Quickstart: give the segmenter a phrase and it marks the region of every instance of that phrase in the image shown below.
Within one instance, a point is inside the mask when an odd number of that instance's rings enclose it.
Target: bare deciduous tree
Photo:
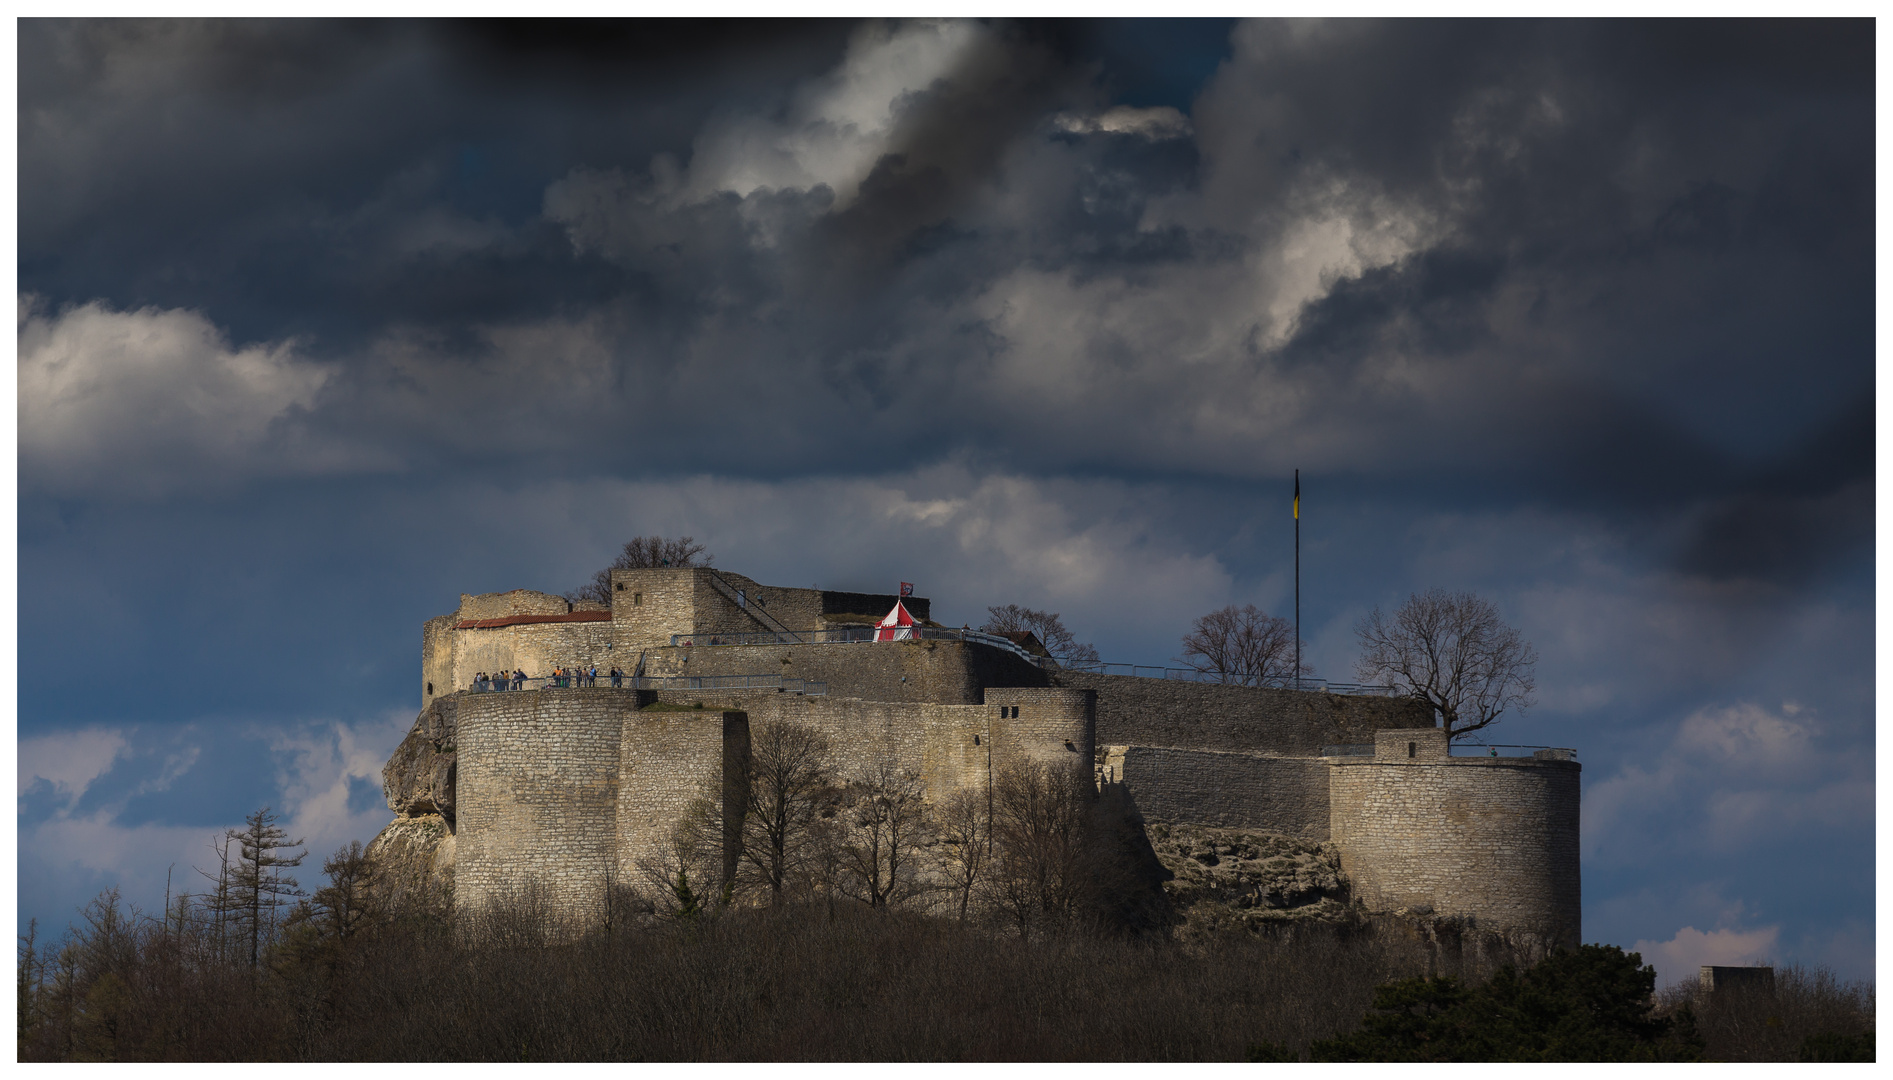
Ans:
[[[1436,709],[1450,740],[1491,725],[1508,709],[1524,710],[1533,703],[1535,652],[1516,630],[1502,623],[1495,605],[1469,592],[1450,593],[1437,588],[1412,596],[1389,618],[1376,608],[1355,626],[1362,651],[1356,674],[1364,682],[1388,681]]]
[[[748,792],[741,834],[741,861],[752,884],[759,886],[771,903],[777,903],[801,886],[817,853],[814,849],[823,807],[834,798],[829,741],[814,729],[788,722],[767,722],[753,729],[750,747]]]
[[[1077,642],[1072,633],[1064,626],[1058,613],[1040,611],[1015,605],[1006,605],[1002,607],[989,607],[989,620],[980,628],[985,632],[997,634],[1031,631],[1054,658],[1067,661],[1096,662],[1100,656],[1091,644]]]
[[[937,854],[945,887],[957,902],[959,920],[965,922],[973,895],[984,881],[992,842],[990,824],[991,793],[985,790],[962,788],[953,792],[939,804],[934,813],[939,843]]]
[[[720,883],[722,822],[721,800],[713,795],[721,791],[721,777],[712,777],[704,787],[713,794],[696,798],[673,828],[659,858],[640,860],[637,868],[643,880],[639,890],[655,914],[681,922],[695,922],[714,906],[719,907],[728,899],[724,883]]]
[[[917,852],[925,840],[928,816],[922,797],[923,787],[918,773],[901,768],[896,760],[883,759],[849,781],[841,794],[839,817],[842,829],[837,848],[840,892],[875,907],[896,905],[920,893],[924,887],[917,873]]]
[[[1086,841],[1086,812],[1091,791],[1089,769],[1062,768],[1021,762],[1001,770],[994,782],[993,819],[994,861],[987,876],[987,891],[998,908],[1007,912],[1024,938],[1034,924],[1056,924],[1069,920],[1089,896],[1092,875]]]
[[[567,600],[612,603],[610,572],[615,569],[709,566],[715,557],[691,537],[666,538],[652,535],[635,537],[624,545],[621,552],[610,565],[596,572],[590,582],[564,594]]]
[[[1251,604],[1240,607],[1230,605],[1194,620],[1192,631],[1182,639],[1183,655],[1176,662],[1194,670],[1218,676],[1219,682],[1252,686],[1278,684],[1313,674],[1312,666],[1304,663],[1298,673],[1295,669],[1296,644],[1292,624],[1285,618],[1270,615]]]

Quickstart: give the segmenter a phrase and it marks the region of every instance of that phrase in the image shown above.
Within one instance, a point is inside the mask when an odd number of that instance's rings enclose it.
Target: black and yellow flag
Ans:
[[[1295,476],[1293,502],[1293,516],[1297,521],[1299,517],[1299,479],[1298,470],[1296,470]]]

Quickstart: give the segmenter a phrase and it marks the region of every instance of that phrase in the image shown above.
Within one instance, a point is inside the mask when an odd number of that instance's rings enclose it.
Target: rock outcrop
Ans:
[[[458,696],[448,696],[437,699],[421,711],[408,734],[383,768],[384,798],[396,817],[370,844],[367,852],[375,859],[380,871],[379,891],[386,902],[398,906],[451,904],[455,850],[456,719]]]
[[[1340,873],[1338,853],[1328,844],[1283,835],[1243,829],[1174,824],[1152,824],[1147,829],[1152,850],[1163,867],[1174,876],[1162,886],[1181,922],[1177,932],[1187,938],[1219,931],[1301,920],[1341,921],[1349,918],[1346,882]]]
[[[451,828],[454,821],[454,795],[456,766],[455,727],[458,702],[457,695],[438,698],[421,711],[407,736],[396,749],[383,769],[384,795],[389,808],[401,817],[419,817],[439,814]]]

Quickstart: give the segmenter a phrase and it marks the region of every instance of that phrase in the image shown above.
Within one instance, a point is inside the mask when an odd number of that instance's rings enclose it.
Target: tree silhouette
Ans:
[[[1356,676],[1368,683],[1387,681],[1438,711],[1450,740],[1491,725],[1508,709],[1524,710],[1533,703],[1535,652],[1516,630],[1504,624],[1493,604],[1469,592],[1451,593],[1436,589],[1412,596],[1389,618],[1376,608],[1355,626],[1362,650]]]

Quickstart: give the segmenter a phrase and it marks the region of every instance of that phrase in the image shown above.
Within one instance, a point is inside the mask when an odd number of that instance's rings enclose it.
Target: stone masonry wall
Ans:
[[[456,631],[459,637],[455,670],[459,689],[470,689],[476,672],[522,669],[530,676],[547,676],[555,666],[597,665],[602,673],[615,661],[628,669],[636,661],[618,656],[612,647],[610,622],[524,624],[499,628]]]
[[[1322,745],[1371,741],[1375,729],[1433,726],[1431,711],[1409,699],[1282,690],[1066,671],[1051,672],[1053,685],[1098,690],[1097,738],[1103,744],[1185,747],[1229,751],[1268,751],[1286,755],[1317,756]]]
[[[1112,780],[1126,785],[1145,821],[1252,829],[1314,840],[1330,838],[1329,776],[1326,758],[1278,757],[1254,754],[1132,745],[1112,749]]]
[[[573,607],[564,597],[530,590],[521,589],[507,592],[475,595],[462,593],[458,610],[459,619],[477,620],[519,615],[559,615],[568,613]]]
[[[1375,758],[1330,759],[1331,831],[1355,897],[1375,912],[1427,904],[1439,916],[1471,917],[1480,928],[1532,932],[1573,947],[1581,941],[1581,890],[1579,856],[1579,765],[1574,761],[1475,757],[1454,759],[1421,745],[1407,758],[1407,738],[1378,742]]]
[[[456,908],[475,912],[491,901],[511,899],[537,887],[547,902],[566,915],[585,919],[601,911],[606,880],[614,854],[619,796],[620,745],[626,716],[639,699],[632,690],[591,689],[466,695],[460,702],[457,719],[457,799]]]
[[[761,646],[700,646],[651,649],[646,652],[646,674],[669,676],[759,675],[772,674],[826,682],[829,696],[887,701],[976,705],[982,703],[987,687],[1046,686],[1047,674],[1001,649],[958,641],[897,641],[841,644]]]
[[[987,692],[987,704],[976,706],[881,702],[780,694],[742,699],[754,725],[786,721],[805,725],[822,732],[829,740],[838,777],[845,780],[864,774],[886,758],[921,775],[928,800],[940,800],[961,787],[983,787],[994,769],[1016,762],[1086,765],[1091,761],[1094,701],[1088,694],[1037,689],[995,689]],[[1006,715],[1015,707],[1019,716]]]
[[[629,712],[624,717],[620,756],[617,816],[617,880],[639,888],[650,887],[648,867],[661,866],[668,857],[671,834],[694,800],[720,791],[739,802],[725,808],[726,816],[740,821],[740,791],[727,783],[743,773],[741,760],[749,745],[749,720],[742,711],[706,710],[699,712]],[[725,858],[725,874],[733,868]]]

